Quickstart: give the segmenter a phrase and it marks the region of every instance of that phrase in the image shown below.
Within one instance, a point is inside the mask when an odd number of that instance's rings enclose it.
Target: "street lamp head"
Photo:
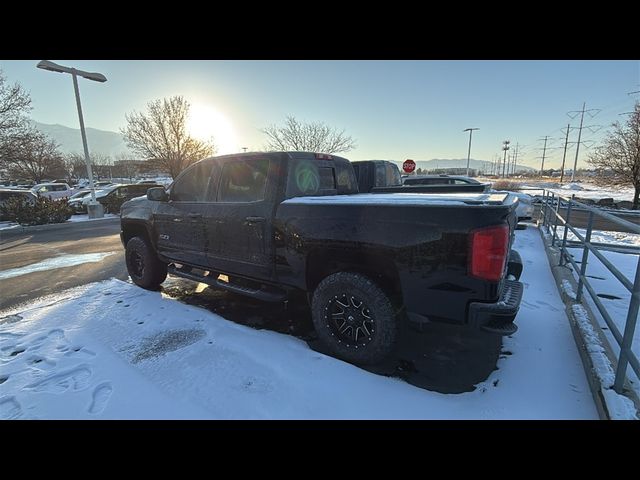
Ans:
[[[37,68],[60,73],[70,73],[70,71],[64,67],[61,66],[53,62],[45,60],[43,60],[39,62],[38,61]]]
[[[75,68],[66,67],[62,66],[50,61],[45,60],[38,62],[37,67],[38,68],[59,73],[68,73],[77,75],[87,79],[103,83],[107,80],[103,74],[95,72],[89,72],[73,69]]]

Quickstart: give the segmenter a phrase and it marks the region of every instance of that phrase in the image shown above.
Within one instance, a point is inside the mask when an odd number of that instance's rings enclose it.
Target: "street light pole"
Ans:
[[[72,76],[78,113],[82,140],[88,176],[91,195],[91,203],[95,205],[97,203],[95,193],[92,170],[89,153],[81,105],[76,70],[73,68],[71,74]]]
[[[472,136],[472,132],[475,130],[479,130],[479,128],[468,128],[462,131],[464,132],[469,131],[469,137],[468,154],[466,170],[466,175],[468,178],[469,174],[470,155]]]
[[[102,218],[104,215],[104,210],[101,204],[96,201],[95,190],[89,152],[81,106],[77,77],[78,75],[84,78],[102,83],[106,81],[106,77],[100,73],[92,72],[88,72],[69,67],[65,67],[49,61],[43,60],[38,63],[36,67],[42,69],[59,73],[68,73],[72,75],[80,126],[82,140],[91,194],[91,199],[87,209],[89,218]]]

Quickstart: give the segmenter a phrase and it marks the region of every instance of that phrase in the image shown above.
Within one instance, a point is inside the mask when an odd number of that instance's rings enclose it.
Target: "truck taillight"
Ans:
[[[491,281],[499,281],[504,270],[506,261],[508,255],[509,233],[509,229],[508,225],[500,225],[477,229],[470,232],[469,237],[470,244],[469,265],[469,275]]]

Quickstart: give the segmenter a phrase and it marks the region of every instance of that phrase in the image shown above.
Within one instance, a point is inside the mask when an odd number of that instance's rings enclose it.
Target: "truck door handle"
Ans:
[[[249,216],[245,218],[246,222],[247,225],[251,225],[257,223],[262,223],[266,220],[265,219],[264,217],[254,216]]]
[[[194,219],[202,218],[202,214],[200,213],[189,213],[188,216],[189,218]]]

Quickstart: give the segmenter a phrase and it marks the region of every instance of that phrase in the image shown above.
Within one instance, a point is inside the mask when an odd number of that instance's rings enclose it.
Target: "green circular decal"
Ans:
[[[317,171],[313,166],[308,163],[302,163],[296,169],[295,178],[298,189],[304,194],[315,193],[319,190],[320,182]]]

